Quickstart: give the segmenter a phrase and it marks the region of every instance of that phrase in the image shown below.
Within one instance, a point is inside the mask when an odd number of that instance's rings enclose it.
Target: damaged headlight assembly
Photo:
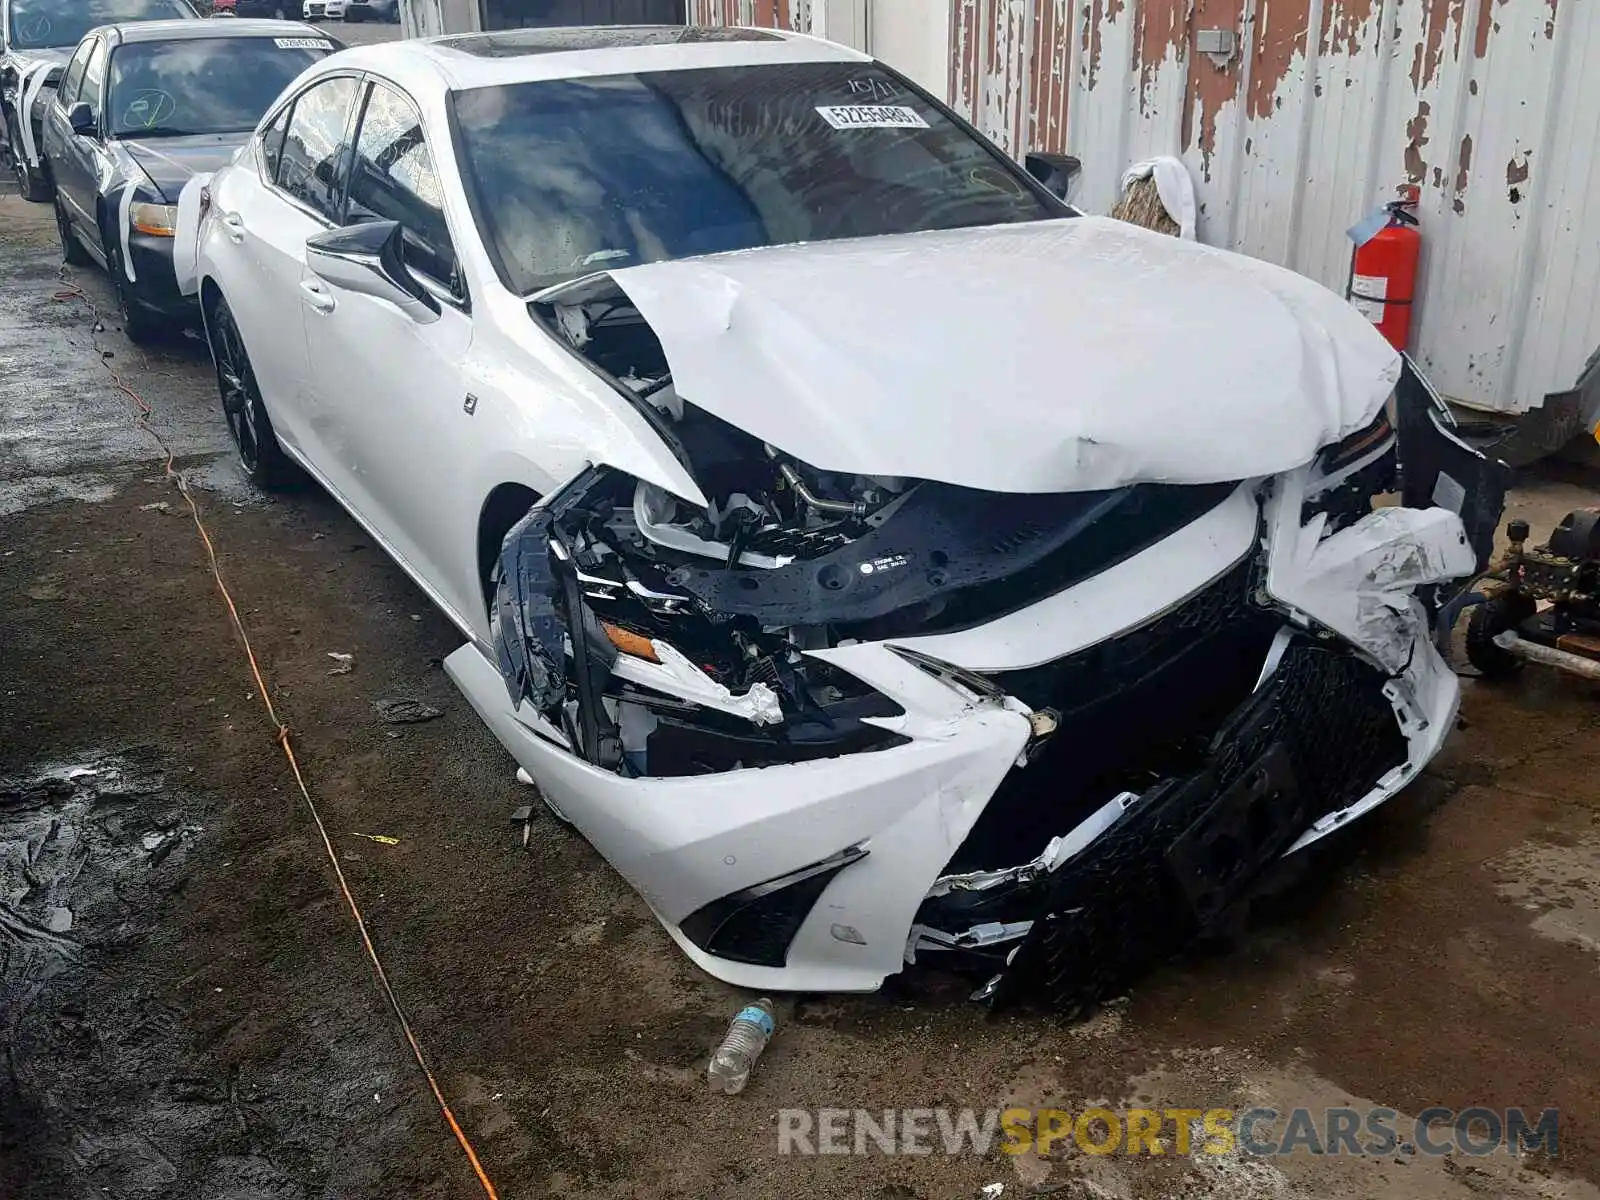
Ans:
[[[716,613],[697,594],[674,585],[688,551],[644,537],[635,516],[642,484],[618,472],[595,467],[525,517],[505,538],[496,578],[492,623],[501,673],[514,704],[527,704],[562,732],[568,746],[593,765],[629,776],[678,776],[792,762],[901,744],[906,739],[872,722],[899,716],[898,707],[842,671],[804,655],[820,631],[765,627],[745,614]]]

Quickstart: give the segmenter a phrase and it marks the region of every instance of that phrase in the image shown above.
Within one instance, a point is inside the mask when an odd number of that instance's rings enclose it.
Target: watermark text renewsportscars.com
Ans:
[[[1432,1155],[1559,1154],[1559,1109],[1430,1107],[1411,1117],[1389,1108],[1172,1108],[1086,1109],[1028,1108],[987,1109],[914,1108],[879,1110],[835,1108],[778,1110],[777,1148],[780,1155],[985,1155],[996,1149],[1006,1154],[1048,1153],[1074,1148],[1089,1155],[1245,1155],[1268,1157],[1299,1154],[1386,1157],[1398,1153]]]

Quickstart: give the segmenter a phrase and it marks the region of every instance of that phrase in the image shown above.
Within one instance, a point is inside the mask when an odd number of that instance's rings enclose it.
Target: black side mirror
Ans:
[[[73,104],[68,113],[68,121],[73,134],[84,136],[94,136],[98,131],[96,118],[90,105],[86,102],[81,101]]]
[[[392,220],[376,220],[317,233],[307,239],[307,266],[317,276],[340,289],[381,299],[395,306],[418,323],[429,323],[440,318],[441,303],[414,277],[404,263],[403,228]]]
[[[1031,152],[1025,156],[1024,165],[1028,173],[1059,199],[1067,200],[1082,169],[1081,161],[1077,157],[1063,153]]]

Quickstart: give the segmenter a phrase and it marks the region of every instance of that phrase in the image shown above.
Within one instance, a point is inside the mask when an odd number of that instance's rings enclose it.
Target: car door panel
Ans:
[[[67,115],[83,93],[83,81],[89,58],[97,51],[99,39],[87,39],[75,52],[68,65],[55,99],[47,110],[47,152],[52,162],[52,170],[57,192],[70,222],[98,251],[99,241],[93,230],[94,212],[92,203],[85,209],[85,197],[90,193],[91,181],[84,164],[84,148],[89,139],[72,131]]]
[[[337,76],[316,81],[279,114],[282,136],[275,142],[279,121],[271,122],[242,168],[227,171],[213,193],[213,237],[222,241],[213,262],[234,262],[234,271],[219,271],[218,284],[233,311],[274,428],[286,449],[321,465],[320,442],[308,403],[305,331],[299,314],[306,239],[331,227],[343,186],[334,187],[348,149],[350,114],[359,84],[354,76]]]
[[[418,321],[388,301],[331,285],[308,270],[301,305],[317,411],[328,423],[321,432],[329,479],[403,561],[462,622],[483,606],[472,573],[458,570],[460,552],[471,547],[476,509],[464,515],[465,505],[479,503],[459,476],[473,459],[474,427],[462,371],[472,340],[472,322],[462,303],[452,295],[454,254],[428,144],[414,106],[396,91],[376,82],[365,106],[352,167],[346,223],[395,219],[405,231],[406,260],[439,300],[437,320]]]

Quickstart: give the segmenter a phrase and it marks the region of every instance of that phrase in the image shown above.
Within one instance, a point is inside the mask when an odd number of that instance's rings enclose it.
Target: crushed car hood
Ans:
[[[659,337],[679,396],[820,469],[864,475],[912,477],[1001,492],[1094,491],[1139,482],[1208,483],[1274,474],[1306,462],[1322,447],[1369,424],[1399,379],[1400,358],[1359,313],[1327,289],[1286,269],[1103,218],[1086,218],[785,246],[641,265],[609,271]]]

